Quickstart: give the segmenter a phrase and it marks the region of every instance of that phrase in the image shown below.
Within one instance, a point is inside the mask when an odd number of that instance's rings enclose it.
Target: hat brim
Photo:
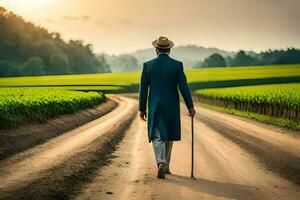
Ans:
[[[167,46],[159,46],[157,42],[159,41],[155,40],[152,42],[152,45],[156,48],[165,49],[169,49],[173,47],[174,45],[174,43],[173,42],[169,40],[169,45]]]

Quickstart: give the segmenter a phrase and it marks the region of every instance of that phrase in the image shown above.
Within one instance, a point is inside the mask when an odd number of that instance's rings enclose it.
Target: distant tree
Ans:
[[[69,62],[68,58],[65,54],[61,53],[53,53],[55,54],[51,54],[50,59],[50,69],[49,73],[54,74],[62,74],[69,73],[70,71],[69,66]]]
[[[254,65],[258,64],[258,60],[254,58],[249,55],[246,54],[244,50],[243,52],[242,50],[237,53],[237,54],[233,59],[231,65],[234,66],[241,66]]]
[[[203,64],[201,65],[204,67],[226,67],[226,61],[223,56],[217,53],[213,54],[204,60]]]
[[[89,73],[110,72],[104,58],[100,62],[96,57],[93,51],[92,45],[88,44],[84,44],[84,42],[79,40],[70,40],[69,42],[65,42],[59,33],[50,33],[45,29],[25,21],[22,17],[18,16],[2,7],[0,7],[0,76],[16,76],[42,73],[47,74],[82,73]],[[35,65],[42,60],[43,62],[43,71],[41,65]]]
[[[34,56],[35,57],[31,57],[22,65],[21,69],[21,73],[24,75],[44,75],[45,73],[45,62],[40,57]]]
[[[72,65],[72,70],[77,73],[93,73],[104,72],[108,72],[107,67],[108,66],[102,66],[103,63],[103,65],[107,65],[107,63],[102,61],[103,62],[99,62],[95,55],[92,51],[92,45],[88,44],[84,46],[83,41],[79,40],[70,40],[68,50],[67,50],[70,62],[71,67]]]
[[[35,50],[36,50],[35,54],[40,56],[48,67],[49,71],[51,71],[50,57],[53,53],[54,54],[60,50],[56,47],[54,42],[50,40],[42,40],[38,42]]]
[[[231,57],[229,56],[225,58],[227,65],[228,66],[234,66],[234,57]]]
[[[293,48],[289,48],[286,50],[270,50],[266,52],[262,52],[261,55],[261,63],[264,64],[287,64],[296,63],[300,63],[300,50],[298,49]]]
[[[104,56],[105,55],[99,55],[98,57],[97,55],[97,60],[99,63],[97,66],[98,73],[99,72],[106,73],[111,72],[110,66],[106,60]]]
[[[0,59],[0,77],[10,76],[15,75],[13,76],[17,76],[21,74],[20,71],[19,67],[18,67],[16,62],[12,61],[1,61]]]

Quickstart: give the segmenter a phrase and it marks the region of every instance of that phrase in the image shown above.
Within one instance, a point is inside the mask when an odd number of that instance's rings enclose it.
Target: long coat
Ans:
[[[193,108],[193,103],[191,95],[183,69],[183,63],[171,58],[166,54],[161,54],[154,59],[144,63],[143,66],[139,91],[139,111],[146,112],[148,92],[149,89],[148,110],[148,114],[147,118],[148,122],[148,138],[150,143],[153,137],[153,127],[156,126],[160,133],[161,139],[165,141],[177,141],[181,139],[180,110],[180,105],[178,87],[188,109]]]

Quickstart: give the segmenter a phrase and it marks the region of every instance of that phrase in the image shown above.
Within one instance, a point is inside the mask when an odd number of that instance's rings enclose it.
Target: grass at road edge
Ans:
[[[300,130],[300,122],[295,121],[287,119],[280,118],[276,118],[260,114],[243,111],[232,109],[222,107],[209,104],[206,104],[197,102],[196,104],[201,106],[202,107],[214,110],[221,111],[232,114],[238,116],[256,120],[261,122],[278,126],[288,128],[294,130]]]
[[[98,92],[87,92],[66,90],[62,89],[40,88],[0,88],[0,130],[16,128],[26,124],[43,123],[52,118],[65,114],[72,114],[77,111],[93,107],[100,104],[105,101],[105,94]]]

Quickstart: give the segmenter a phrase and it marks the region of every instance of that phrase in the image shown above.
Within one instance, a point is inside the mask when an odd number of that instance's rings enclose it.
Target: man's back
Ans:
[[[152,140],[152,143],[158,168],[157,178],[165,178],[165,173],[170,174],[169,164],[171,156],[173,141],[177,141],[181,139],[180,114],[180,108],[178,87],[185,101],[187,107],[190,113],[190,117],[194,117],[195,113],[191,96],[184,71],[183,70],[183,63],[169,57],[170,50],[175,44],[166,37],[161,36],[151,44],[156,48],[157,58],[144,63],[141,78],[139,96],[139,106],[140,116],[142,120],[146,120],[147,110],[148,91],[149,91],[148,112],[148,138],[150,143]]]
[[[178,94],[177,84],[178,80],[177,78],[179,74],[182,63],[176,60],[171,58],[166,54],[160,54],[158,57],[152,60],[145,63],[144,65],[147,71],[147,77],[149,77],[150,98],[152,96],[154,96],[161,101],[172,101],[176,100],[179,101]]]
[[[149,141],[151,141],[153,134],[153,128],[156,127],[160,132],[162,139],[168,141],[175,141],[181,139],[180,132],[180,108],[178,86],[188,108],[192,108],[193,104],[190,92],[187,84],[185,75],[183,71],[183,63],[169,57],[168,54],[160,54],[158,57],[150,61],[144,63],[140,88],[140,99],[139,97],[140,104],[139,111],[145,111],[148,94],[148,89],[150,89],[149,93],[148,114],[148,131]]]

